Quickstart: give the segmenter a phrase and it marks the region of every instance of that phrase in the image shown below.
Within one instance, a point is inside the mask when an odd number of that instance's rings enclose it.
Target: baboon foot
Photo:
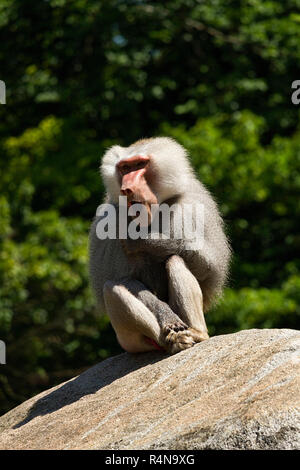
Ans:
[[[174,354],[178,352],[191,347],[195,344],[203,341],[209,338],[208,334],[199,330],[189,327],[183,322],[177,322],[166,325],[163,329],[163,332],[165,336],[165,347],[169,353]]]

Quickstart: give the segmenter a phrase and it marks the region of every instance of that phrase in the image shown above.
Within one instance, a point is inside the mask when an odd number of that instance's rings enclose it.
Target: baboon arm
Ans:
[[[146,253],[152,256],[159,261],[164,261],[173,255],[177,255],[181,257],[196,277],[198,281],[204,280],[213,268],[212,256],[210,256],[210,250],[209,245],[205,240],[202,244],[201,249],[194,249],[191,245],[190,250],[188,244],[185,240],[173,239],[152,239],[140,239],[134,240],[130,239],[122,240],[122,245],[125,252],[128,256],[137,253]]]

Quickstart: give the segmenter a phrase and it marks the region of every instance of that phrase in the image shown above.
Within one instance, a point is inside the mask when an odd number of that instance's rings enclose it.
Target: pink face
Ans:
[[[150,207],[153,204],[157,204],[157,198],[150,188],[149,184],[153,175],[151,175],[150,166],[150,156],[143,156],[137,155],[121,160],[117,165],[117,169],[121,184],[120,194],[127,197],[128,207],[135,203],[141,203]]]

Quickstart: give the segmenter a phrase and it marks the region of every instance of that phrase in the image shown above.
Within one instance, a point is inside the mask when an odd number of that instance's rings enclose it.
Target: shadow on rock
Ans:
[[[152,353],[134,354],[125,353],[106,360],[98,364],[84,372],[80,375],[63,384],[36,401],[29,411],[28,415],[20,422],[13,427],[18,428],[29,422],[36,417],[52,413],[62,408],[75,402],[85,396],[96,392],[120,378],[132,372],[150,364],[153,364],[168,356],[161,352],[150,352]]]

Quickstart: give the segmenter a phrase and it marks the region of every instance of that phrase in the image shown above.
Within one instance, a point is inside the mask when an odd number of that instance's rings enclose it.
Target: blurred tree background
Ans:
[[[70,378],[97,362],[121,351],[107,318],[96,313],[95,301],[88,284],[87,255],[89,225],[104,193],[98,170],[102,152],[112,144],[128,145],[138,138],[156,135],[171,135],[188,148],[198,176],[214,194],[224,216],[234,252],[230,281],[222,301],[207,317],[210,334],[222,334],[246,328],[299,328],[300,268],[299,254],[300,134],[298,107],[291,103],[291,82],[300,78],[300,0],[160,0],[0,0],[0,79],[6,81],[7,105],[0,105],[0,338],[7,344],[7,364],[0,366],[0,410],[4,412],[40,391]]]

